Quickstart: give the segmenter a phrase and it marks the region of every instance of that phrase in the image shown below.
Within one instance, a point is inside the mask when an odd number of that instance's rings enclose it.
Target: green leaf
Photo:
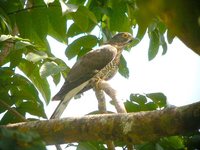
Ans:
[[[146,97],[142,95],[138,94],[131,94],[130,96],[130,100],[135,102],[139,104],[140,105],[144,105],[147,101]]]
[[[60,73],[61,69],[60,70],[59,65],[58,67],[55,63],[51,62],[46,62],[41,66],[40,71],[40,76],[43,78],[47,77],[51,75]]]
[[[78,145],[76,150],[97,150],[97,148],[93,145],[88,142],[89,143],[82,143],[84,142],[81,143]]]
[[[147,94],[145,95],[149,98],[156,104],[161,108],[164,107],[166,107],[167,103],[167,97],[162,93],[149,93],[151,94]]]
[[[120,59],[119,72],[123,77],[128,78],[129,78],[129,70],[127,66],[127,63],[124,57],[122,55]]]
[[[26,56],[26,58],[27,60],[35,63],[36,62],[40,61],[40,60],[48,58],[48,55],[46,53],[42,52],[38,52],[37,54],[35,53],[29,52]]]
[[[46,103],[48,104],[50,100],[50,96],[51,97],[49,85],[46,79],[42,78],[41,77],[39,74],[39,67],[28,61],[23,59],[20,64],[19,67],[20,70],[31,80],[40,92],[42,95]]]
[[[53,80],[55,85],[59,85],[57,84],[59,83],[61,78],[61,74],[59,73],[57,74],[52,75]]]
[[[149,32],[150,42],[148,53],[148,59],[151,60],[157,55],[159,48],[159,34],[157,29],[156,29],[151,32]]]
[[[133,103],[129,101],[126,101],[124,104],[127,111],[128,112],[137,112],[141,111],[140,106],[137,104]]]
[[[178,149],[183,149],[185,148],[184,143],[184,141],[182,137],[178,136],[170,136],[172,137],[168,137],[162,138],[160,139],[159,144],[165,149],[177,150]]]
[[[131,29],[130,25],[129,20],[126,14],[127,12],[127,6],[125,2],[123,1],[113,1],[112,4],[112,8],[109,15],[110,19],[109,23],[110,25],[110,29],[111,31],[115,31],[126,32],[124,31],[130,32],[131,30]]]
[[[89,31],[90,24],[97,24],[97,21],[95,15],[92,13],[94,12],[92,12],[85,7],[83,6],[79,6],[78,10],[75,12],[70,13],[70,14],[72,17],[74,22],[82,31],[87,32]]]
[[[171,44],[172,43],[175,36],[169,28],[167,31],[167,39],[169,44]]]
[[[15,68],[20,62],[22,60],[22,56],[24,51],[25,50],[21,49],[16,50],[18,49],[13,49],[10,53],[9,55],[10,59],[10,66],[11,68]]]
[[[40,102],[41,105],[42,103],[39,98],[37,89],[34,86],[29,80],[22,76],[18,74],[15,74],[12,78],[12,84],[11,89],[16,88],[19,92],[14,95],[11,95],[17,97],[22,97],[22,100],[26,99],[27,100],[36,101]],[[12,91],[11,94],[13,94]]]
[[[135,46],[136,45],[141,41],[145,34],[147,29],[147,26],[141,25],[139,25],[138,28],[137,34],[134,40],[133,41],[132,43],[131,41],[131,46]]]
[[[30,14],[31,19],[32,23],[32,29],[42,41],[45,40],[46,40],[47,33],[48,29],[48,20],[49,22],[47,14],[48,12],[46,7],[37,7],[39,8],[31,9]]]
[[[47,11],[48,11],[48,21],[49,19],[48,26],[48,34],[60,41],[66,43],[66,31],[67,23],[66,23],[67,21],[66,16],[63,16],[62,13],[61,7],[59,3],[59,1],[55,1],[52,5],[57,5],[57,7],[49,7]]]
[[[74,23],[69,27],[67,34],[68,37],[72,37],[82,33],[81,29]]]
[[[17,117],[13,115],[10,111],[7,111],[1,119],[0,124],[1,125],[5,125],[10,123],[14,123],[21,122],[21,120]],[[20,114],[23,116],[25,116],[25,114]],[[12,109],[15,109],[13,106]]]
[[[102,144],[98,142],[79,142],[78,147],[77,145],[77,150],[106,150],[106,149],[103,144]]]
[[[16,14],[16,22],[20,35],[20,37],[27,38],[34,41],[31,37],[32,31],[33,33],[32,26],[32,22],[30,14],[28,11],[23,11],[21,12],[20,12]]]
[[[11,149],[20,150],[44,150],[46,149],[45,144],[41,139],[39,135],[35,132],[31,131],[25,132],[10,129],[2,128],[0,130],[1,138],[0,145],[0,149],[5,150],[13,150]]]
[[[92,49],[92,47],[96,45],[98,41],[96,37],[97,36],[89,35],[85,35],[87,36],[83,36],[77,39],[70,44],[68,46],[65,53],[68,58],[70,59],[74,57],[83,49]]]
[[[40,117],[47,118],[47,117],[44,111],[44,107],[43,107],[42,103],[38,103],[33,101],[26,101],[28,102],[24,102],[19,105],[19,107],[17,107],[18,112],[23,113],[21,114],[26,113],[28,113],[32,115],[34,115]]]
[[[159,36],[160,34],[159,38],[160,36],[160,41],[159,39],[160,43],[161,47],[162,45],[163,51],[162,55],[166,54],[167,50],[167,43],[166,43],[164,35],[160,33]]]

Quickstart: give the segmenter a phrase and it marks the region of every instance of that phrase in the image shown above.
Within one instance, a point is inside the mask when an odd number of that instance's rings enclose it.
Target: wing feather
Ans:
[[[62,100],[68,92],[69,92],[83,83],[89,80],[103,68],[114,59],[117,54],[117,49],[114,47],[108,44],[109,45],[104,45],[95,50],[89,52],[78,60],[71,69],[70,72],[69,72],[64,84],[61,89],[53,98],[53,100]],[[81,91],[77,91],[77,93],[79,92]]]

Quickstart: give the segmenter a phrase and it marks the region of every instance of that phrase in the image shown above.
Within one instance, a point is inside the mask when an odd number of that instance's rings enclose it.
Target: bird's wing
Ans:
[[[89,82],[92,77],[98,73],[98,71],[102,69],[114,59],[117,54],[117,49],[114,47],[110,45],[104,45],[100,47],[99,48],[99,49],[91,51],[79,59],[74,65],[69,72],[65,82],[61,89],[53,98],[53,100],[62,100],[59,104],[51,117],[51,119],[55,118],[59,118],[67,106],[71,98],[72,98],[84,88]]]
[[[114,59],[117,53],[117,49],[114,47],[110,45],[102,45],[104,46],[100,46],[99,48],[88,53],[79,59],[74,65],[69,72],[64,84],[61,88],[59,92],[54,96],[52,100],[62,100],[68,92],[77,87],[83,83],[91,79],[96,73],[103,68],[110,62]],[[77,94],[79,91],[76,93]]]

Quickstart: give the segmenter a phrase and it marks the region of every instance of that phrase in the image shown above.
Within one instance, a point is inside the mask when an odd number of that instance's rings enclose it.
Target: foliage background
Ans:
[[[51,97],[51,92],[47,77],[51,76],[56,85],[60,82],[61,76],[66,77],[70,67],[62,60],[54,56],[47,40],[47,35],[51,36],[60,42],[68,45],[65,51],[66,56],[69,60],[75,57],[79,58],[94,47],[100,45],[107,40],[114,34],[118,32],[130,32],[136,34],[136,39],[131,46],[126,49],[127,50],[136,45],[141,41],[146,33],[149,37],[148,59],[151,60],[157,55],[159,47],[162,47],[163,55],[167,52],[167,42],[171,43],[175,35],[161,20],[156,14],[148,14],[138,8],[138,2],[135,0],[78,0],[69,0],[66,2],[54,0],[30,0],[26,1],[20,0],[2,0],[0,3],[0,54],[0,99],[1,103],[0,112],[3,116],[1,120],[1,125],[10,123],[21,122],[23,117],[29,120],[35,120],[35,117],[26,118],[26,113],[46,119],[47,118],[43,106],[49,104]],[[151,93],[146,95],[136,94],[131,94],[130,99],[125,102],[125,106],[129,112],[133,112],[160,109],[167,107],[166,98],[162,93]],[[160,139],[154,143],[149,143],[142,145],[137,145],[135,149],[182,149],[186,147],[190,148],[196,144],[190,144],[196,140],[199,141],[199,136],[194,134],[186,137],[178,136]],[[125,58],[122,56],[119,73],[127,79],[129,76],[129,72]],[[31,149],[31,146],[40,146],[44,149],[44,145],[41,141],[36,144],[29,144],[39,138],[32,133],[25,136],[32,137],[29,141],[18,142],[21,143],[29,143],[26,149]],[[84,148],[91,149],[98,147],[105,149],[101,143],[80,143],[76,149]],[[14,134],[9,131],[2,131],[5,135],[6,142],[10,142],[10,140],[16,141],[24,136],[19,136],[19,138],[13,139]],[[93,35],[90,34],[94,29],[99,30],[99,35]],[[74,38],[73,42],[68,42],[70,38]],[[16,73],[16,70],[21,70],[21,74]],[[123,142],[117,145],[124,147]],[[39,97],[39,92],[43,96]],[[72,24],[67,23],[72,21]]]

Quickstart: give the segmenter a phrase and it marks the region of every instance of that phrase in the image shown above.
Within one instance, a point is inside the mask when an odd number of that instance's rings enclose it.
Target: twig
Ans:
[[[0,105],[5,108],[10,112],[17,117],[22,121],[24,122],[29,121],[27,119],[14,109],[12,108],[6,103],[2,100],[0,98]]]

